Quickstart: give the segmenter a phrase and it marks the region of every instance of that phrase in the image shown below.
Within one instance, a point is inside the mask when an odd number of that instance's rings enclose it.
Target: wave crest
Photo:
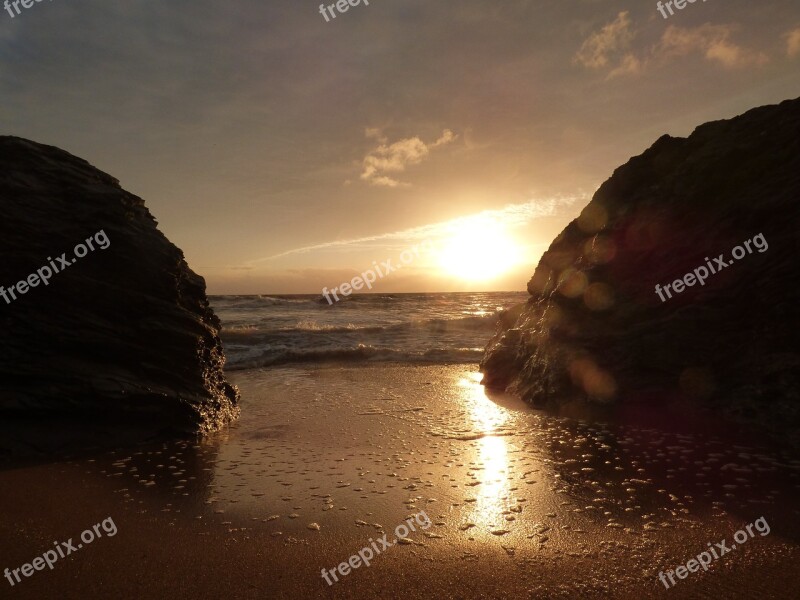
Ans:
[[[273,351],[266,355],[242,357],[238,360],[230,360],[228,366],[228,370],[242,370],[267,367],[282,364],[312,362],[364,362],[443,363],[477,363],[483,354],[483,348],[467,348],[451,349],[439,348],[429,349],[422,352],[410,352],[393,349],[377,348],[365,345],[349,348],[336,348],[321,350],[291,350]]]

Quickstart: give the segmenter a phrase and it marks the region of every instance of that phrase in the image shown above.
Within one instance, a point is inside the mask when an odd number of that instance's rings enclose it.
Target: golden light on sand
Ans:
[[[493,523],[497,523],[506,507],[506,500],[508,496],[510,483],[508,470],[509,466],[507,452],[507,443],[504,437],[487,436],[479,440],[478,458],[482,464],[482,484],[479,488],[476,510]]]
[[[487,398],[483,387],[480,383],[481,373],[471,373],[459,381],[459,386],[464,389],[464,401],[471,417],[475,433],[488,434],[476,440],[477,448],[475,459],[475,476],[481,483],[476,488],[474,510],[470,518],[475,523],[489,529],[498,527],[503,521],[503,513],[506,509],[508,497],[510,493],[509,464],[506,438],[502,435],[502,429],[508,419],[508,412]]]
[[[443,247],[438,256],[439,267],[448,275],[469,281],[487,281],[496,278],[510,270],[522,260],[523,254],[521,246],[516,242],[503,225],[490,218],[484,217],[477,217],[461,221],[450,238],[443,240]]]
[[[485,390],[480,383],[482,376],[481,372],[470,373],[465,377],[460,379],[458,385],[463,388],[466,403],[473,421],[475,431],[482,433],[491,433],[505,424],[507,417],[506,411],[486,397]]]

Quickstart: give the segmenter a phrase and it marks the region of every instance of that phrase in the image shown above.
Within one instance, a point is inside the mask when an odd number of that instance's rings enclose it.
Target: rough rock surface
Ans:
[[[800,423],[800,272],[800,99],[757,108],[735,118],[701,125],[687,138],[660,137],[653,146],[621,167],[600,187],[579,217],[568,225],[543,256],[528,284],[530,300],[507,314],[487,347],[481,366],[488,387],[510,391],[539,406],[577,403],[620,405],[624,403],[689,404],[714,410],[740,420],[796,428]],[[734,247],[762,233],[769,247],[763,253],[756,248],[709,278],[661,301],[654,288],[673,282],[722,254],[728,264]]]
[[[182,254],[160,231],[142,199],[121,189],[117,180],[62,150],[14,137],[0,136],[0,202],[3,208],[0,223],[0,280],[10,303],[0,297],[0,422],[44,422],[51,418],[110,423],[112,428],[145,423],[160,432],[210,432],[238,416],[238,390],[227,382],[222,371],[225,359],[218,335],[220,324],[207,302],[204,279],[190,270]],[[95,249],[52,276],[46,287],[41,280],[14,301],[7,290],[52,261],[58,269],[60,255],[75,259],[74,247],[102,230],[109,243],[105,250],[102,236],[93,242]]]

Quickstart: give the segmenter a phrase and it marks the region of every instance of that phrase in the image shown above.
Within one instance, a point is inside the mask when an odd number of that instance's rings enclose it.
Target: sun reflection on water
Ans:
[[[504,514],[507,510],[507,501],[510,491],[508,450],[506,438],[502,435],[509,419],[509,412],[488,399],[480,382],[481,373],[470,373],[458,382],[459,387],[463,389],[463,400],[472,421],[474,433],[484,435],[474,442],[477,451],[474,460],[476,464],[475,477],[482,483],[475,488],[475,501],[471,503],[474,509],[468,518],[482,529],[501,527],[504,522]]]
[[[463,389],[464,402],[470,413],[476,432],[485,433],[491,433],[506,424],[508,417],[508,412],[498,406],[487,397],[483,387],[480,383],[482,373],[470,373],[458,381],[458,386]]]

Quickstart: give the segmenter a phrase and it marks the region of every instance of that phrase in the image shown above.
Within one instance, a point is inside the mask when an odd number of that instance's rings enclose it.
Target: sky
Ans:
[[[403,267],[376,279],[372,292],[523,290],[543,251],[617,167],[643,151],[664,133],[685,137],[699,124],[800,95],[800,7],[795,0],[712,0],[692,3],[664,18],[654,2],[593,0],[521,0],[438,2],[415,0],[364,0],[325,21],[318,3],[302,0],[169,0],[52,0],[0,11],[0,132],[63,148],[119,179],[125,189],[143,198],[167,237],[183,250],[191,267],[206,278],[209,294],[319,293],[387,261]]]

